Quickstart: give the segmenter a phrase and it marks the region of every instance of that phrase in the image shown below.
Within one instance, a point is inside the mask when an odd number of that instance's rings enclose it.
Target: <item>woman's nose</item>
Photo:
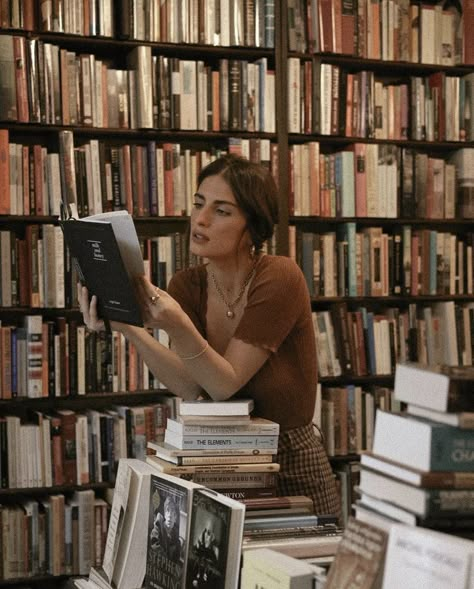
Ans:
[[[195,218],[196,222],[197,223],[201,225],[208,225],[209,221],[209,211],[204,207],[198,210]]]

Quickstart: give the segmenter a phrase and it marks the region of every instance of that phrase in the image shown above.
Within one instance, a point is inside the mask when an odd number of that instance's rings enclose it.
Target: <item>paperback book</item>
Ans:
[[[142,319],[133,284],[134,278],[144,273],[144,266],[138,238],[132,218],[127,211],[115,211],[78,219],[70,219],[60,222],[66,243],[75,262],[81,282],[89,289],[89,295],[97,295],[99,316],[105,320],[122,322],[134,325],[143,326]]]
[[[193,492],[200,486],[192,482],[183,481],[174,477],[161,474],[151,476],[150,485],[150,504],[148,526],[145,586],[150,589],[167,589],[171,587],[184,587],[185,574],[189,544],[189,526]]]
[[[249,415],[254,407],[254,403],[252,399],[242,399],[218,402],[206,399],[201,399],[194,401],[180,401],[178,408],[177,413],[181,415],[195,415],[218,416],[224,416]]]
[[[186,577],[186,587],[206,587],[214,589],[236,589],[238,586],[245,507],[239,502],[207,489],[201,489],[194,492],[192,509],[190,535],[190,544]]]

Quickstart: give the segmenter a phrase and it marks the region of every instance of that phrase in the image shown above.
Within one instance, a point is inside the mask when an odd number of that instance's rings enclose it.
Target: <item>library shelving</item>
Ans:
[[[220,152],[232,150],[266,164],[275,175],[280,191],[280,219],[273,251],[297,258],[308,280],[318,337],[322,424],[335,470],[354,483],[358,453],[370,444],[371,420],[377,403],[391,404],[394,363],[401,358],[472,364],[474,309],[472,266],[474,199],[468,176],[474,153],[474,58],[468,27],[474,23],[470,1],[441,8],[436,2],[292,0],[149,2],[77,2],[73,11],[66,2],[17,1],[2,4],[0,15],[0,190],[1,328],[0,471],[7,474],[0,491],[2,528],[52,520],[57,508],[71,518],[76,492],[88,491],[87,500],[101,510],[105,488],[112,486],[113,468],[82,457],[82,463],[107,476],[81,485],[21,485],[22,501],[16,503],[18,487],[8,483],[8,452],[11,437],[25,427],[24,448],[39,448],[37,441],[58,415],[81,416],[79,429],[90,447],[102,448],[108,459],[143,449],[144,430],[139,448],[114,448],[111,437],[122,440],[125,416],[143,426],[169,410],[170,399],[129,346],[118,335],[92,336],[84,331],[75,301],[75,277],[58,225],[61,196],[73,190],[82,216],[123,207],[133,214],[152,279],[165,286],[171,272],[187,263],[186,231],[190,200],[199,168]],[[79,571],[79,555],[49,553],[25,562],[20,535],[3,549],[3,587],[26,578],[37,586]],[[335,409],[346,410],[345,440],[334,438]],[[351,402],[359,403],[360,421],[346,418]],[[100,558],[100,540],[95,553],[81,563],[82,570]],[[40,461],[30,464],[33,474],[41,475]],[[30,516],[39,489],[44,492]]]

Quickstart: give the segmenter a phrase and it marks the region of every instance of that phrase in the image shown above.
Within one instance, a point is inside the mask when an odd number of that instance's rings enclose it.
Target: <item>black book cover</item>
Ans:
[[[118,321],[134,325],[142,326],[143,324],[134,289],[122,259],[112,225],[108,223],[89,221],[85,222],[72,219],[60,223],[64,234],[64,239],[76,262],[80,278],[87,287],[91,296],[95,294],[98,298],[98,308],[100,317],[110,321]]]

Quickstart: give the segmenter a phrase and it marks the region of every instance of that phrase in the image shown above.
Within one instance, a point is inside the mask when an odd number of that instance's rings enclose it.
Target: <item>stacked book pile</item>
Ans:
[[[372,452],[361,456],[360,500],[356,503],[357,518],[373,524],[387,527],[392,520],[474,539],[474,369],[470,367],[425,367],[415,364],[397,365],[394,396],[407,406],[404,413],[377,412]]]
[[[253,400],[237,400],[224,402],[200,401],[180,401],[176,419],[168,419],[163,443],[149,442],[147,447],[155,453],[147,456],[146,460],[161,472],[193,481],[239,501],[252,497],[263,498],[276,496],[277,478],[280,467],[276,460],[278,446],[279,424],[265,419],[251,416]]]

